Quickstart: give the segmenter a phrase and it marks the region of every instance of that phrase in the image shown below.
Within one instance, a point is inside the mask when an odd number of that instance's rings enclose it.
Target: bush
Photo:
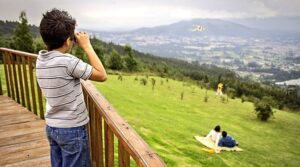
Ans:
[[[123,79],[122,75],[120,73],[118,76],[118,80],[122,81]]]
[[[140,81],[141,84],[145,86],[147,85],[147,80],[145,78],[141,78]]]
[[[273,112],[271,107],[269,103],[268,105],[268,103],[264,101],[260,101],[260,102],[255,103],[255,113],[257,114],[257,118],[258,118],[262,121],[266,121],[271,117],[272,117],[274,112]]]
[[[204,98],[204,102],[208,102],[208,99],[207,90],[206,90]]]
[[[246,100],[247,102],[247,97],[244,95],[242,95],[241,97],[241,101],[243,104]]]

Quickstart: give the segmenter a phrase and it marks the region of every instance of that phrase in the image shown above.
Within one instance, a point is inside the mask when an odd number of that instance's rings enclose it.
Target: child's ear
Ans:
[[[64,43],[64,46],[68,48],[71,46],[72,46],[73,42],[70,37],[68,38],[67,39]]]

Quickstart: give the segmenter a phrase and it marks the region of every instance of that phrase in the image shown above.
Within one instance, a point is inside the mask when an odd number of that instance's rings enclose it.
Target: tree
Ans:
[[[267,121],[272,115],[273,117],[274,112],[273,112],[271,107],[267,102],[263,101],[258,101],[260,102],[256,102],[255,105],[255,111],[257,115],[257,119],[258,118],[262,121]]]
[[[128,71],[133,72],[131,71],[135,71],[137,70],[137,66],[138,64],[136,60],[133,55],[132,49],[129,45],[125,45],[124,48],[126,56],[124,59],[125,66]]]
[[[153,78],[151,78],[152,84],[152,89],[153,91],[156,83],[156,80]]]
[[[101,61],[104,67],[106,67],[104,55],[105,51],[104,47],[102,45],[98,45],[94,44],[93,47],[95,52]]]
[[[44,43],[41,38],[36,38],[34,41],[35,48],[34,46],[35,49],[35,53],[37,53],[41,50],[43,50],[47,49],[46,45]]]
[[[183,90],[181,93],[181,100],[183,100],[184,94]]]
[[[107,64],[108,68],[115,70],[121,70],[123,67],[122,60],[120,56],[116,50],[114,49],[113,49],[107,60]]]
[[[84,56],[84,52],[81,48],[77,46],[76,48],[75,46],[75,56],[82,60]]]
[[[29,28],[27,19],[25,11],[22,11],[19,17],[20,23],[19,22],[14,30],[14,32],[13,41],[11,45],[12,48],[15,49],[28,52],[34,52],[33,43],[33,39]]]
[[[147,85],[147,79],[143,78],[141,78],[140,81],[141,84],[145,86]]]

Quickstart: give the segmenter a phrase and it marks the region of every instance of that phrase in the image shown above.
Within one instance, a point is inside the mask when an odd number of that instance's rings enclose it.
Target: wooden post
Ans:
[[[18,68],[19,84],[21,95],[21,101],[23,106],[25,107],[25,97],[24,92],[23,79],[21,69],[20,57],[18,54],[16,57],[16,60]]]
[[[8,63],[7,65],[8,61],[7,63],[7,58],[6,54],[3,53],[2,55],[3,55],[4,70],[5,74],[6,85],[8,96],[9,97],[11,97],[10,86],[8,75]]]
[[[96,153],[95,140],[95,124],[94,107],[93,102],[91,98],[88,99],[88,103],[87,105],[89,110],[88,110],[90,118],[90,136],[89,136],[91,148],[91,166],[96,166],[95,157]]]
[[[1,79],[1,75],[0,77],[0,95],[3,95],[2,84]]]
[[[38,98],[39,110],[39,114],[41,119],[44,119],[44,113],[43,100],[42,93],[40,87],[39,88],[38,83],[36,83],[37,87]]]
[[[96,140],[97,154],[96,158],[98,163],[97,162],[97,166],[104,166],[103,157],[103,142],[102,137],[103,139],[102,131],[103,133],[102,126],[102,117],[99,110],[97,109],[95,114],[96,122],[95,121],[96,129]]]
[[[36,104],[35,89],[34,84],[35,82],[33,77],[33,73],[32,58],[30,57],[26,57],[28,58],[29,72],[30,78],[31,90],[31,94],[33,109],[34,114],[38,115],[37,114],[37,108]]]
[[[104,130],[105,134],[105,166],[108,167],[113,167],[114,165],[114,138],[113,134],[114,135],[112,131],[106,123],[105,123],[104,127],[105,126]]]
[[[27,61],[25,56],[22,56],[21,58],[22,60],[23,72],[25,87],[25,91],[27,106],[27,108],[30,112],[31,110],[31,105],[30,98],[29,94],[30,95],[28,83],[27,73],[27,69],[26,67]]]
[[[130,157],[128,153],[125,149],[123,145],[123,144],[119,138],[118,143],[118,155],[119,163],[119,167],[129,167],[130,165]]]
[[[8,74],[9,74],[8,76],[10,84],[11,94],[13,99],[15,100],[15,94],[14,87],[13,76],[11,66],[11,58],[8,52],[5,52],[7,57],[8,67]]]
[[[2,84],[1,79],[1,75],[0,77],[0,95],[3,95]],[[4,57],[2,54],[1,54],[3,66],[4,66],[4,59],[3,61]]]
[[[13,71],[13,75],[14,83],[16,94],[16,99],[17,103],[21,104],[20,103],[20,98],[19,93],[18,82],[16,68],[15,58],[15,54],[9,53],[11,58],[10,60],[13,60],[11,61],[12,63]]]
[[[91,136],[91,125],[92,127],[91,122],[90,120],[87,127],[88,127],[87,131],[88,129],[88,140],[89,138],[88,142],[90,150],[89,149],[90,158],[90,162],[91,166],[93,164],[92,157],[92,148],[91,139],[92,141]],[[90,100],[88,94],[87,95],[83,89],[83,91],[84,99],[88,113],[90,119],[91,117],[91,113],[89,107],[89,102]]]

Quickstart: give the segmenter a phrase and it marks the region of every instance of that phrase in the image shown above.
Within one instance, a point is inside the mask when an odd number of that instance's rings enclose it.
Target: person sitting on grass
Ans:
[[[234,138],[229,135],[228,135],[226,131],[222,131],[222,136],[218,143],[218,146],[221,147],[227,147],[231,148],[236,146],[237,144],[237,143],[234,139]]]
[[[215,144],[216,147],[218,144],[218,142],[220,138],[221,133],[220,132],[221,128],[218,124],[215,128],[210,131],[208,135],[206,135],[206,139],[210,138]]]

